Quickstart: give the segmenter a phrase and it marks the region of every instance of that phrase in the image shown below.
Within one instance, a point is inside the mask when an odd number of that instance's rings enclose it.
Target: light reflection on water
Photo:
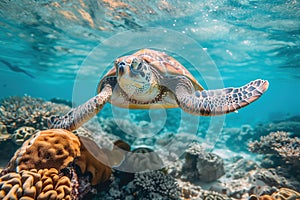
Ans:
[[[272,101],[274,105],[263,112],[270,112],[276,110],[287,112],[297,112],[300,99],[294,91],[298,89],[300,54],[300,3],[294,0],[286,1],[253,1],[241,0],[237,1],[213,0],[203,2],[196,0],[188,1],[170,0],[140,1],[124,0],[72,1],[62,0],[24,1],[18,0],[14,1],[2,0],[0,4],[0,60],[6,61],[10,65],[0,62],[0,76],[3,83],[1,89],[1,97],[12,95],[22,95],[26,93],[30,95],[51,98],[55,96],[71,99],[74,80],[79,69],[87,55],[101,42],[121,32],[129,30],[142,31],[150,27],[157,27],[171,29],[187,36],[195,40],[201,45],[216,64],[224,81],[225,86],[237,86],[242,85],[253,79],[261,78],[270,80],[270,90],[264,98],[257,102],[246,112],[242,112],[247,118],[247,113],[253,118],[248,112],[252,111],[261,112],[265,105]],[[108,68],[96,63],[85,70],[86,75],[97,76],[96,68]],[[109,54],[113,53],[117,50],[113,48],[105,53]],[[194,49],[185,49],[194,56]],[[174,45],[180,46],[181,41],[174,41]],[[283,106],[283,102],[290,102],[288,106]],[[183,63],[188,69],[190,63]],[[104,63],[112,63],[105,60]]]

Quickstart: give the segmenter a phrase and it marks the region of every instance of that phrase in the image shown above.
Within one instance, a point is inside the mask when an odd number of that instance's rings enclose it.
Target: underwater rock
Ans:
[[[28,140],[24,143],[19,150],[17,150],[14,156],[9,163],[7,171],[17,171],[35,169],[54,168],[60,170],[68,166],[75,158],[80,156],[80,143],[78,139],[75,135],[68,131],[61,129],[50,129],[48,130],[40,131],[35,134]]]
[[[197,168],[199,176],[199,180],[207,182],[210,182],[216,180],[225,174],[222,158],[217,155],[213,153],[206,153],[208,154],[204,154],[202,158],[200,160],[198,156],[197,167]]]
[[[198,181],[209,182],[216,180],[225,174],[223,159],[217,155],[213,153],[208,153],[204,151],[200,145],[195,143],[190,148],[186,150],[185,157],[185,162],[182,167],[182,172],[183,176],[186,176],[188,180]]]
[[[22,145],[24,142],[25,141],[31,137],[35,132],[36,131],[35,128],[31,127],[28,127],[25,126],[18,128],[14,133],[12,136],[12,140],[15,144],[20,145]]]
[[[50,200],[63,199],[67,200],[76,199],[76,180],[72,178],[72,182],[69,177],[59,173],[56,169],[52,168],[50,169],[42,169],[38,170],[34,169],[29,170],[23,170],[19,173],[11,172],[4,175],[0,177],[0,199],[16,199],[39,200],[48,199]]]
[[[138,190],[139,188],[137,196],[140,198],[148,199],[150,198],[149,194],[152,193],[157,193],[164,197],[168,197],[170,199],[178,199],[180,195],[180,191],[181,191],[176,181],[172,176],[164,174],[163,172],[159,171],[151,171],[147,172],[135,173],[133,183],[137,186]]]
[[[134,149],[132,152],[126,152],[126,157],[124,161],[117,169],[121,171],[133,173],[140,172],[163,169],[164,165],[162,160],[157,153],[152,150],[152,149],[144,147]]]
[[[260,186],[259,190],[261,190],[260,193],[263,194],[269,193],[267,189],[269,189],[267,187],[273,187],[280,188],[284,187],[293,188],[293,185],[284,177],[278,174],[276,169],[271,169],[273,168],[267,169],[262,168],[260,169],[254,170],[250,172],[250,182],[254,185]],[[266,187],[267,188],[263,188],[265,185]],[[265,191],[262,190],[266,189],[265,190]]]
[[[39,98],[35,98],[28,96],[18,97],[20,96],[12,96],[0,100],[0,120],[7,128],[8,133],[12,134],[14,131],[20,127],[25,126],[34,127],[32,128],[43,130],[48,128],[47,122],[49,117],[52,115],[61,115],[65,113],[70,110],[71,107],[60,104],[56,104],[51,102],[45,101]]]

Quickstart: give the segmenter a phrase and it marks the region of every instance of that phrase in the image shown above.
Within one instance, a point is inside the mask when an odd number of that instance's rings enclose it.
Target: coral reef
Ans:
[[[249,200],[299,200],[300,198],[300,193],[298,193],[298,192],[288,188],[281,188],[277,191],[276,191],[270,195],[269,194],[261,195],[263,196],[252,195],[247,199]]]
[[[6,141],[7,140],[11,138],[11,136],[12,135],[8,134],[6,126],[2,123],[0,121],[0,142]]]
[[[52,115],[60,115],[65,113],[71,108],[65,105],[52,103],[38,98],[34,98],[29,96],[17,97],[19,96],[11,96],[0,100],[0,120],[7,128],[8,133],[12,133],[18,128],[23,126],[27,126],[42,130],[47,129],[48,125],[47,124],[47,119]]]
[[[210,182],[216,180],[225,174],[224,165],[222,158],[217,155],[213,153],[209,153],[204,151],[200,145],[196,143],[194,143],[190,148],[186,150],[185,157],[185,162],[182,167],[182,174],[188,178],[186,179],[192,180],[196,180],[206,182]]]
[[[180,199],[187,200],[199,200],[197,199],[206,200],[233,200],[225,194],[213,191],[207,190],[202,189],[200,186],[196,186],[188,182],[179,181],[179,185],[181,189],[182,190]]]
[[[276,200],[294,200],[292,199],[299,200],[300,198],[300,193],[291,189],[287,188],[280,188],[278,191],[274,192],[271,196]]]
[[[4,175],[0,177],[0,199],[17,199],[38,200],[42,200],[47,199],[51,200],[62,199],[69,200],[76,199],[76,184],[74,185],[70,178],[61,174],[55,169],[51,168],[52,169],[42,169],[38,170],[34,169],[29,170],[23,170],[19,173],[11,172]]]
[[[39,131],[23,144],[21,148],[16,152],[14,156],[11,160],[8,166],[8,171],[19,171],[24,170],[35,169],[54,168],[60,170],[68,166],[75,158],[80,156],[80,143],[78,139],[75,135],[68,131],[61,129],[48,129],[50,130]]]
[[[110,178],[112,170],[110,164],[106,165],[107,163],[116,161],[115,156],[120,163],[124,158],[124,154],[120,154],[119,149],[108,150],[99,148],[96,143],[92,140],[83,136],[79,136],[79,138],[71,132],[61,129],[48,129],[50,130],[38,131],[19,148],[5,169],[1,173],[5,178],[5,175],[13,174],[13,176],[20,176],[23,181],[22,172],[30,170],[43,170],[48,168],[52,168],[58,172],[61,173],[67,174],[72,177],[76,177],[76,180],[70,180],[75,183],[74,187],[79,187],[73,189],[76,197],[78,192],[80,192],[79,198],[85,198],[84,195],[93,191],[93,186],[106,181]],[[16,186],[2,194],[6,196],[18,191],[16,195],[21,196],[25,198],[26,194],[19,191],[22,191],[22,187],[26,187],[27,182],[21,182],[19,184],[20,189]],[[56,199],[55,195],[50,193],[49,191],[50,197],[45,196],[46,194],[41,193],[38,198],[34,197],[33,199],[41,199],[44,195],[46,199]],[[123,148],[130,148],[129,146],[121,141],[117,141],[116,144]],[[59,188],[52,186],[47,186],[48,189],[51,188],[59,191]],[[5,179],[1,179],[0,184],[6,185]],[[64,199],[70,199],[68,196]],[[80,183],[83,185],[78,185]]]
[[[80,155],[81,156],[76,159],[75,164],[79,166],[81,173],[90,173],[92,177],[91,178],[91,184],[94,185],[104,182],[110,178],[111,174],[111,169],[108,164],[109,160],[109,159],[103,150],[104,149],[101,149],[90,140],[88,138],[80,137],[81,144],[85,144],[81,146],[80,151]],[[91,152],[92,151],[87,150],[86,146],[89,146],[89,149],[91,145],[93,149],[92,152],[97,153],[97,154],[96,158]],[[85,140],[85,142],[81,141]]]
[[[62,104],[69,103],[58,99],[54,100],[57,104],[26,96],[24,97],[12,97],[1,100],[0,113],[0,161],[6,165],[9,158],[13,157],[6,168],[0,165],[0,199],[16,198],[39,199],[105,199],[109,200],[122,199],[130,200],[139,199],[158,199],[162,200],[179,199],[227,200],[231,199],[268,200],[299,199],[300,177],[299,157],[300,145],[297,128],[300,123],[299,118],[278,121],[253,128],[249,125],[243,125],[238,128],[225,128],[218,143],[212,154],[205,151],[206,140],[200,136],[207,130],[201,125],[201,132],[197,136],[189,133],[189,124],[182,127],[174,126],[177,118],[172,115],[168,119],[173,132],[167,126],[160,130],[162,134],[152,137],[152,123],[148,122],[148,113],[135,115],[136,124],[132,124],[130,120],[124,119],[115,122],[110,118],[101,119],[94,118],[73,133],[63,130],[53,130],[37,131],[47,128],[47,117],[53,114],[66,113],[70,108]],[[264,155],[253,155],[246,151],[247,143],[255,139],[260,139],[249,144],[250,151]],[[281,131],[268,134],[270,130],[274,131],[283,130],[290,130],[291,134]],[[120,140],[130,141],[131,146]],[[8,152],[15,152],[14,156]],[[21,147],[17,146],[23,143]]]
[[[34,129],[36,128],[30,127],[22,126],[24,127],[21,127],[14,131],[13,135],[12,136],[12,140],[15,144],[20,145],[21,145],[34,134],[36,130]]]
[[[293,138],[289,137],[289,133],[281,131],[276,131],[278,132],[273,132],[266,136],[262,136],[259,141],[255,141],[250,143],[249,146],[250,151],[261,154],[274,154],[279,156],[284,160],[290,163],[292,163],[296,164],[300,167],[300,139],[296,137]]]
[[[121,184],[122,180],[114,175],[113,181],[108,187],[107,191],[100,192],[95,199],[105,199],[109,200],[122,199],[132,200],[136,199],[140,199],[144,200],[149,199],[161,200],[180,199],[181,189],[178,185],[176,180],[172,176],[164,174],[163,172],[155,170],[157,171],[152,171],[137,173],[134,174],[133,180],[129,182],[125,185]]]
[[[139,196],[147,199],[148,195],[151,193],[157,193],[165,197],[169,197],[169,199],[175,199],[179,197],[180,195],[180,187],[179,189],[178,184],[176,181],[173,177],[169,175],[165,175],[163,172],[159,171],[150,171],[148,172],[136,173],[133,181],[136,186],[140,189],[138,195]]]
[[[265,154],[263,164],[266,165],[266,160],[275,167],[281,166],[280,171],[286,171],[291,174],[295,174],[295,178],[299,180],[300,178],[300,139],[297,137],[291,137],[289,133],[281,131],[276,131],[278,132],[273,132],[266,136],[261,136],[260,141],[256,141],[249,143],[249,147],[250,151],[261,154]]]

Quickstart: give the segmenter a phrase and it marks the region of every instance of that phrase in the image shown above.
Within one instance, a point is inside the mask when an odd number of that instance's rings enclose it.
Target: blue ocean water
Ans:
[[[64,100],[76,107],[96,95],[98,83],[107,71],[113,67],[114,60],[118,57],[131,54],[140,49],[147,48],[163,51],[172,56],[188,69],[205,89],[214,89],[228,87],[239,87],[256,79],[269,80],[269,90],[256,101],[236,112],[220,116],[194,116],[184,112],[180,108],[168,109],[132,110],[119,108],[107,103],[98,115],[82,126],[86,129],[78,130],[81,156],[76,155],[68,166],[60,171],[59,176],[66,175],[71,178],[71,197],[84,199],[126,199],[177,199],[176,189],[182,190],[182,199],[204,199],[203,195],[216,199],[223,199],[221,193],[235,199],[256,199],[263,194],[272,194],[277,189],[283,189],[283,196],[292,191],[284,192],[286,188],[300,192],[299,150],[300,118],[300,4],[298,0],[157,0],[0,0],[0,181],[0,200],[5,193],[2,186],[9,186],[1,176],[12,170],[19,172],[19,167],[13,166],[24,162],[20,158],[33,152],[30,148],[39,136],[35,136],[17,152],[21,144],[33,134],[30,130],[48,128],[47,121],[49,113],[65,113],[69,108],[62,104],[54,104],[34,99],[39,98],[49,101],[54,98]],[[57,162],[49,159],[50,152],[56,152],[60,157],[62,149],[40,154],[38,143],[38,164],[45,161],[48,167]],[[88,160],[85,172],[78,168],[81,157]],[[91,180],[101,175],[95,187],[91,185]],[[24,158],[25,167],[32,168],[29,164],[30,159]],[[116,146],[130,151],[121,154]],[[103,164],[115,170],[110,171],[103,168]],[[136,173],[144,170],[148,171],[154,169],[148,173]],[[5,167],[11,158],[10,167]],[[54,140],[55,145],[63,141]],[[8,98],[12,96],[16,96],[24,98]]]
[[[175,32],[182,37],[191,39],[201,47],[215,64],[225,87],[234,86],[240,86],[252,80],[259,78],[269,80],[270,86],[266,94],[256,102],[236,113],[229,114],[226,118],[226,123],[236,125],[257,123],[275,118],[283,118],[294,115],[299,115],[300,109],[300,96],[298,92],[300,85],[299,77],[300,71],[300,3],[295,0],[265,1],[239,0],[180,1],[176,0],[134,1],[102,0],[96,1],[90,0],[86,1],[38,0],[17,1],[1,0],[0,5],[0,78],[1,98],[14,95],[22,96],[25,94],[46,99],[56,97],[74,101],[78,104],[91,97],[96,93],[96,84],[101,78],[101,72],[111,67],[113,60],[104,60],[103,55],[99,55],[98,60],[89,60],[89,65],[84,65],[87,58],[95,48],[102,49],[101,44],[109,41],[120,34],[129,48],[133,43],[138,46],[142,42],[136,41],[131,37],[131,33],[145,33],[146,37],[152,38],[147,33],[149,28],[163,29]],[[105,54],[115,58],[127,53],[120,50],[117,43],[110,48],[105,47]],[[169,37],[173,47],[172,51],[176,53],[176,48],[180,49],[185,42]],[[83,95],[84,91],[76,91],[77,84],[86,84],[89,88],[88,93]],[[191,56],[196,56],[192,47],[186,46],[185,53]],[[183,60],[183,64],[197,77],[197,73],[188,63]],[[205,85],[205,80],[214,81],[201,73],[200,83]],[[79,80],[78,76],[79,72],[84,72],[84,78]],[[163,45],[167,38],[162,38],[161,44]],[[203,62],[199,58],[199,65]]]

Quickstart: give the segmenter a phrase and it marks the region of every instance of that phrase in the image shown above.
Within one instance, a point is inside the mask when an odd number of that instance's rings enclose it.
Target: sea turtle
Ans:
[[[234,111],[247,105],[259,98],[268,88],[268,81],[259,79],[253,81],[241,87],[235,88],[228,88],[212,90],[205,90],[185,67],[172,57],[163,52],[147,49],[142,49],[131,55],[121,57],[116,59],[114,63],[114,67],[101,79],[97,90],[98,94],[86,102],[84,104],[72,109],[65,116],[52,116],[49,120],[49,128],[61,128],[69,130],[76,129],[100,111],[107,101],[119,107],[134,109],[173,108],[179,107],[188,113],[195,115],[204,115],[208,116],[225,114]]]

